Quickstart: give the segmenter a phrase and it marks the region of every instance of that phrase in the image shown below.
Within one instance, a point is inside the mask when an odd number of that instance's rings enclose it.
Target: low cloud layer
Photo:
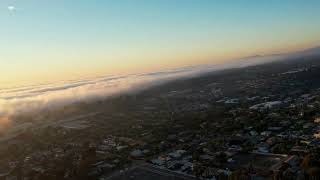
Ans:
[[[148,73],[123,76],[102,77],[98,78],[77,80],[78,81],[70,81],[48,84],[14,88],[0,90],[0,116],[8,116],[13,114],[20,113],[48,108],[56,106],[65,105],[78,102],[89,101],[103,98],[121,93],[140,90],[155,85],[179,78],[192,76],[196,76],[201,74],[229,68],[236,68],[259,64],[281,58],[269,57],[257,57],[249,59],[240,60],[226,64],[211,66],[200,66],[176,69],[172,70]]]

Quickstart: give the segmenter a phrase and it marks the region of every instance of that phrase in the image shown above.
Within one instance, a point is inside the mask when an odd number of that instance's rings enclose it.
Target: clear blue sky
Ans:
[[[314,0],[198,0],[0,0],[0,82],[8,82],[21,83],[39,81],[63,79],[91,75],[126,73],[151,70],[197,64],[214,63],[237,57],[295,50],[319,45],[320,35],[320,0]]]

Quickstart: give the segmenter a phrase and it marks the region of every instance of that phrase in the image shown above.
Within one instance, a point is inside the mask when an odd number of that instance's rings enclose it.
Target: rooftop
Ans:
[[[168,180],[166,179],[175,180],[198,180],[195,177],[184,174],[182,174],[175,172],[163,169],[148,165],[143,165],[134,167],[122,172],[118,172],[114,174],[109,177],[105,178],[105,180],[151,180],[149,179],[156,180]]]

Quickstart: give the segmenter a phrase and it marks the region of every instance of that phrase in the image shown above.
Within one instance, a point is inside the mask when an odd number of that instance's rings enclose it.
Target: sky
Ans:
[[[253,0],[103,0],[0,0],[0,87],[15,86],[20,85],[107,75],[139,73],[202,64],[212,64],[223,63],[233,59],[260,54],[270,54],[294,51],[320,45],[320,0],[263,0],[259,1]]]

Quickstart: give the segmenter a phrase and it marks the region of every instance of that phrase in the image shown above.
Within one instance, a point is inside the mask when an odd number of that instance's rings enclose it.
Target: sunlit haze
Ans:
[[[248,1],[244,0],[237,1],[193,0],[125,0],[89,1],[85,0],[69,1],[58,0],[54,1],[44,0],[1,0],[0,5],[0,83],[0,87],[4,87],[53,81],[74,79],[107,75],[139,73],[202,64],[217,64],[232,59],[260,54],[269,54],[294,51],[316,46],[320,39],[319,32],[320,2],[316,0],[305,1],[299,0]]]

